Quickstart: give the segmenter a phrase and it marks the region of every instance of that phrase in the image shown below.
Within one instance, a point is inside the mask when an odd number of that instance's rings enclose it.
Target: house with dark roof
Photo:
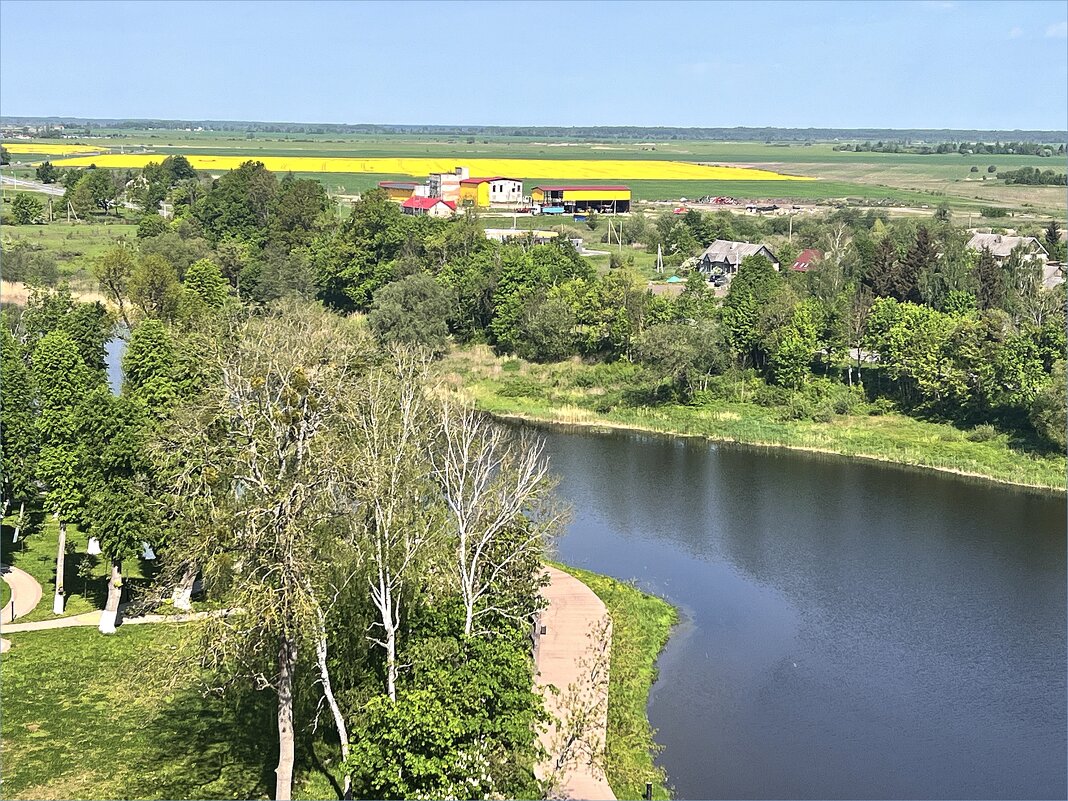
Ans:
[[[807,272],[814,266],[814,264],[823,258],[823,254],[820,250],[808,248],[809,249],[803,249],[791,266],[790,269],[794,271]]]
[[[404,201],[401,205],[402,212],[409,215],[416,216],[447,217],[452,216],[456,209],[456,202],[444,200],[440,198],[413,196]]]
[[[699,256],[698,269],[709,276],[722,275],[730,276],[736,273],[742,261],[747,257],[759,255],[763,256],[771,262],[775,270],[780,270],[780,262],[773,252],[765,245],[725,240],[716,240]]]

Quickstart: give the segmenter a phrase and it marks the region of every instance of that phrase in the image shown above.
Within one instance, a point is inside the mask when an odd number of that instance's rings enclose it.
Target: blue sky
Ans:
[[[1,1],[0,6],[0,114],[358,123],[732,126],[1068,129],[1068,2],[909,1],[905,2],[430,2],[353,3],[47,2]]]

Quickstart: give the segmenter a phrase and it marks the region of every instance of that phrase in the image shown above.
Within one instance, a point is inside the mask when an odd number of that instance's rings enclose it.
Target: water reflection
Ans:
[[[683,607],[688,621],[661,658],[661,678],[651,700],[650,715],[665,749],[662,760],[681,798],[1064,797],[1066,764],[1065,499],[932,473],[775,450],[734,448],[658,437],[548,432],[547,445],[564,494],[574,505],[574,519],[558,547],[564,561],[629,579]]]

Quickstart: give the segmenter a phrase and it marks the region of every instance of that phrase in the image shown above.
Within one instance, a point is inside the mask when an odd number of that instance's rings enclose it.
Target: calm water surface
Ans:
[[[660,760],[680,798],[1066,798],[1066,505],[1064,496],[1040,495],[933,473],[789,452],[748,449],[631,434],[546,433],[547,448],[575,517],[557,546],[562,561],[629,580],[679,606],[683,619],[659,661],[660,677],[650,698],[649,714],[664,750]]]

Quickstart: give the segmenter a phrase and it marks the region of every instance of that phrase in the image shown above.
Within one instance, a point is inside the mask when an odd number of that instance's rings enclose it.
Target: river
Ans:
[[[679,607],[682,618],[662,655],[648,710],[663,750],[659,760],[679,798],[1066,798],[1066,505],[1064,496],[1017,490],[945,474],[788,451],[745,448],[627,433],[595,434],[543,431],[562,495],[573,505],[573,518],[556,546],[561,561],[634,582]]]

